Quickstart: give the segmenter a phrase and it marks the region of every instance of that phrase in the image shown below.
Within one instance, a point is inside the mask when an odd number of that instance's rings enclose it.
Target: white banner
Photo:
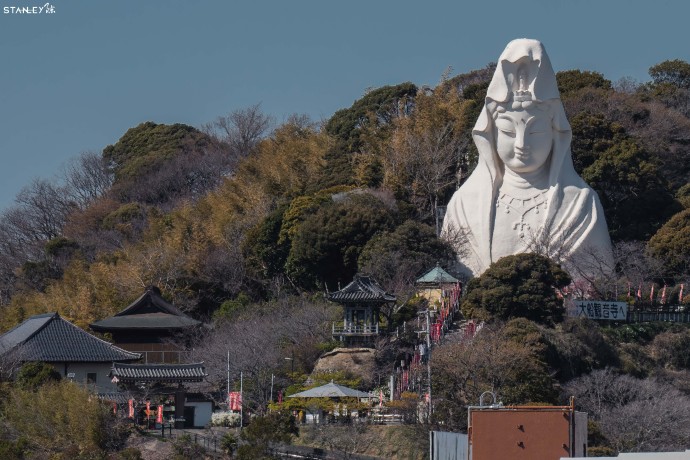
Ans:
[[[604,320],[626,320],[627,316],[628,306],[626,302],[605,301],[593,300],[573,300],[573,304],[575,308],[569,311],[569,316],[584,317],[591,319]]]

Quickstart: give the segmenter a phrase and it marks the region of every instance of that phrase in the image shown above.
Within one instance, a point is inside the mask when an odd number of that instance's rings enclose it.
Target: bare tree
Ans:
[[[202,130],[211,135],[216,137],[229,145],[231,154],[233,158],[238,159],[245,157],[250,153],[269,128],[272,122],[272,118],[262,113],[260,107],[260,103],[246,108],[235,110],[227,115],[219,117],[214,121],[203,126]]]
[[[275,399],[278,389],[285,388],[289,382],[286,376],[291,369],[308,371],[320,353],[319,344],[327,341],[330,337],[330,325],[337,308],[324,300],[314,301],[304,297],[287,297],[268,304],[255,304],[250,306],[251,314],[232,320],[219,320],[192,351],[192,358],[206,362],[208,375],[203,390],[214,397],[224,392],[227,382],[227,360],[230,353],[230,373],[231,387],[235,390],[239,389],[240,372],[244,379],[244,405],[262,413],[270,400],[272,379]],[[224,402],[226,397],[222,396],[219,402]]]
[[[425,129],[415,129],[408,120],[403,120],[396,129],[393,139],[384,159],[387,173],[387,181],[404,181],[397,186],[407,190],[413,203],[417,206],[421,215],[433,218],[438,201],[444,192],[455,184],[456,180],[454,168],[457,162],[457,152],[461,147],[462,141],[461,137],[457,135],[451,122],[440,125],[433,125]]]
[[[683,450],[690,438],[690,398],[675,388],[653,378],[639,379],[626,375],[620,375],[609,369],[597,371],[569,382],[564,391],[565,396],[573,395],[578,406],[589,414],[591,418],[599,422],[602,430],[612,447],[618,451],[639,452]]]
[[[85,152],[70,160],[63,168],[62,177],[66,187],[66,192],[68,196],[82,208],[87,206],[107,193],[112,185],[114,177],[107,164],[101,155],[94,152]]]

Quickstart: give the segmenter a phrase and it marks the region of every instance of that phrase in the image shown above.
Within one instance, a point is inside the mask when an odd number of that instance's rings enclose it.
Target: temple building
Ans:
[[[379,314],[382,306],[396,301],[396,297],[388,293],[371,277],[358,274],[348,285],[338,291],[327,294],[328,300],[341,304],[344,310],[344,317],[342,322],[334,323],[332,327],[332,334],[335,339],[343,342],[346,347],[370,347],[379,333]]]
[[[8,366],[15,368],[23,363],[35,361],[48,363],[65,378],[85,385],[99,394],[117,392],[117,385],[112,382],[108,375],[113,363],[129,363],[140,359],[140,354],[127,351],[92,335],[63,318],[56,312],[32,316],[0,337],[0,360]]]
[[[191,332],[197,327],[201,326],[201,322],[186,315],[181,310],[165,300],[161,295],[161,291],[156,286],[150,286],[140,297],[122,311],[111,317],[96,322],[90,325],[91,329],[97,332],[111,334],[116,345],[126,350],[142,354],[142,362],[147,363],[179,363],[184,362],[185,345],[179,336]]]
[[[424,297],[432,304],[440,302],[444,290],[450,290],[458,286],[459,280],[451,275],[438,264],[436,266],[427,272],[415,281],[415,285],[417,290],[417,295]]]

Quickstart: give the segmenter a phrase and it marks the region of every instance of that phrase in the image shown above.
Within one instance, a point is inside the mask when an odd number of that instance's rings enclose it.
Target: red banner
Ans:
[[[134,403],[133,399],[129,399],[128,403],[129,407],[129,418],[134,418]]]
[[[117,414],[117,403],[113,403],[113,414]]]
[[[157,410],[157,415],[156,422],[159,423],[163,423],[163,410],[164,406],[162,405],[158,405]]]
[[[229,409],[233,411],[241,411],[242,409],[242,400],[241,393],[239,392],[230,392],[228,395],[228,399]]]

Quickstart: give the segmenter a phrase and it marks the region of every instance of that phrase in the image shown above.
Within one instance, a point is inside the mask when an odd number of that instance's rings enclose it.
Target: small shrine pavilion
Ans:
[[[379,333],[379,313],[382,306],[396,301],[396,297],[386,292],[374,279],[369,276],[357,274],[351,282],[341,290],[327,294],[328,300],[341,304],[344,309],[344,318],[342,323],[333,323],[332,334],[335,339],[341,341],[347,346],[372,346],[375,338]]]
[[[443,290],[449,290],[455,288],[460,282],[459,280],[451,275],[446,271],[438,264],[415,281],[415,285],[417,289],[417,294],[425,298],[430,302],[439,302],[442,296]]]
[[[156,286],[150,286],[140,297],[122,311],[111,317],[89,324],[92,330],[103,333],[110,333],[116,345],[126,350],[141,353],[144,363],[178,363],[184,361],[180,355],[184,350],[184,344],[176,343],[176,337],[184,333],[189,333],[202,323],[186,315],[181,310],[165,300]]]

